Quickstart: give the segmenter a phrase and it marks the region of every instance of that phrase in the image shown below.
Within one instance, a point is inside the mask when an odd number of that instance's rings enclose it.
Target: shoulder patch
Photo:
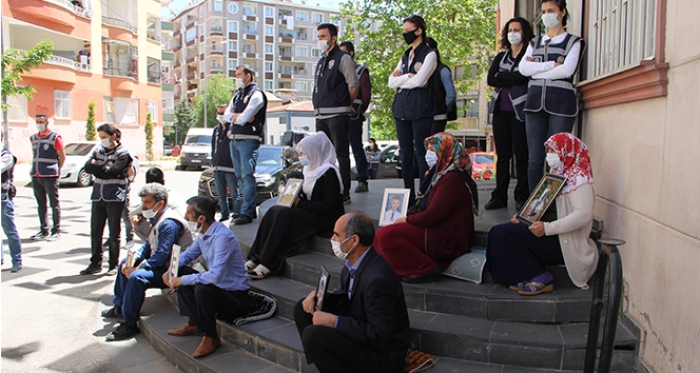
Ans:
[[[419,72],[422,67],[423,64],[420,62],[416,62],[414,66],[415,71],[418,72]]]

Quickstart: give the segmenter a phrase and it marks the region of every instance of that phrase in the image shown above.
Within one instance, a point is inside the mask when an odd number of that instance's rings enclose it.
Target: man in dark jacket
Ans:
[[[228,105],[224,104],[218,106],[217,113],[217,119],[220,124],[214,130],[212,136],[212,164],[221,213],[219,221],[223,222],[228,220],[230,215],[227,194],[227,186],[230,191],[233,201],[233,219],[239,218],[240,212],[240,205],[238,195],[238,184],[231,156],[230,145],[231,140],[228,136],[230,124],[224,118]]]

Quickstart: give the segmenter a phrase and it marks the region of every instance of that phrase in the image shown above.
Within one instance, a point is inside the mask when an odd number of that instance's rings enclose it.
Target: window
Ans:
[[[296,20],[299,21],[308,21],[308,12],[302,11],[297,11],[296,14]]]
[[[257,22],[253,22],[245,21],[243,23],[243,31],[242,29],[243,34],[250,35],[257,35],[258,33],[258,26]]]
[[[19,95],[15,97],[7,96],[7,102],[10,107],[8,111],[8,120],[11,122],[27,122],[28,118],[28,101],[26,97],[22,95]]]
[[[268,36],[274,36],[274,26],[270,25],[265,25],[265,35]]]
[[[330,22],[335,25],[339,27],[340,25],[340,20],[336,18],[335,18],[330,21]]]
[[[320,58],[321,54],[321,50],[317,48],[312,48],[312,57],[319,58]]]
[[[106,122],[124,125],[131,125],[138,124],[138,105],[139,99],[134,99],[120,98],[104,97],[104,121]]]
[[[192,28],[188,30],[187,29],[185,37],[186,43],[188,43],[193,40],[197,37],[197,30],[196,28]]]
[[[58,118],[70,119],[70,113],[71,115],[70,106],[70,92],[64,91],[60,91],[56,90],[54,93],[55,117]]]
[[[238,22],[229,20],[228,23],[228,32],[231,33],[237,33],[238,31]]]
[[[265,13],[265,17],[272,18],[274,18],[274,8],[272,7],[267,7],[267,5],[264,9]]]
[[[121,76],[136,78],[138,77],[138,65],[137,61],[138,49],[127,42],[116,40],[103,38],[103,46],[104,56],[103,61],[104,75]]]
[[[264,89],[267,91],[272,91],[273,89],[273,81],[271,80],[266,80],[264,83]]]
[[[296,82],[295,85],[297,92],[307,92],[308,90],[308,86],[307,82]]]
[[[237,60],[235,59],[228,59],[228,70],[233,71],[235,71],[237,67]]]
[[[306,47],[296,47],[296,56],[299,57],[308,57],[308,48]]]
[[[479,118],[479,97],[472,97],[470,98],[457,100],[457,108],[461,111],[462,115],[461,117],[466,118]]]
[[[313,13],[312,16],[312,22],[315,23],[323,23],[323,18],[324,20],[323,14],[317,13]]]
[[[221,12],[223,9],[223,4],[222,0],[215,0],[214,3],[214,10],[218,12]]]
[[[148,108],[147,112],[151,114],[151,121],[154,123],[158,123],[158,110],[159,102],[157,101],[150,101],[149,99],[148,104]]]
[[[243,9],[243,15],[248,16],[256,16],[257,14],[257,7],[253,6],[244,6]]]
[[[235,3],[229,3],[228,8],[229,13],[232,14],[236,14],[238,11],[238,5]]]
[[[273,44],[266,43],[264,47],[265,53],[266,54],[273,54],[274,46]]]
[[[237,42],[238,41],[233,40],[229,40],[228,43],[228,48],[229,52],[234,52],[238,51]]]
[[[265,62],[264,65],[265,72],[273,72],[273,63],[271,62]]]
[[[245,53],[256,53],[255,48],[255,46],[250,44],[243,44],[242,52]]]

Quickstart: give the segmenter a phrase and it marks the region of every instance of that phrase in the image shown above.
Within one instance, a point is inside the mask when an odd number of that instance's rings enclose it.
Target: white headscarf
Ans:
[[[320,177],[330,168],[334,169],[339,181],[340,187],[339,193],[342,193],[342,178],[339,170],[336,164],[336,152],[332,143],[324,132],[319,132],[305,137],[297,144],[297,150],[304,153],[310,159],[310,165],[304,167],[303,172],[304,176],[303,189],[304,192],[310,199],[316,180]]]

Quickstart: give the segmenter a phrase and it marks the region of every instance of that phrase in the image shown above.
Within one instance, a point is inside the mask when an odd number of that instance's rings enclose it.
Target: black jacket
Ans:
[[[317,215],[321,232],[332,232],[335,223],[338,218],[344,214],[344,206],[342,201],[342,197],[340,183],[334,169],[330,168],[322,176],[318,178],[314,186],[311,198],[300,193],[302,197],[299,201],[296,207]]]

